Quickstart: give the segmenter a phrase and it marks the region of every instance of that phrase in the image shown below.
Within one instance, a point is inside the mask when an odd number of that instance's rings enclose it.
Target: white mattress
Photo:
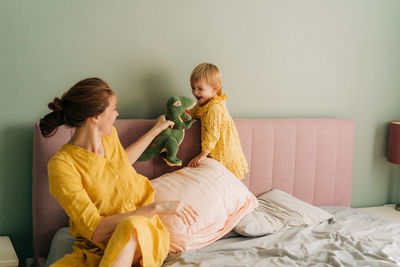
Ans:
[[[298,227],[270,235],[254,238],[243,237],[232,235],[217,241],[203,248],[168,256],[163,265],[176,267],[189,266],[211,267],[230,266],[252,267],[257,266],[338,266],[365,266],[388,267],[400,266],[400,223],[393,223],[366,212],[365,209],[355,209],[343,207],[323,207],[323,209],[331,213],[333,218],[320,224],[306,227]],[[64,255],[71,252],[73,240],[69,233],[69,228],[60,230],[53,240],[47,264],[51,263]],[[387,218],[393,218],[398,215],[392,207],[381,207],[368,210],[382,214],[392,214]]]

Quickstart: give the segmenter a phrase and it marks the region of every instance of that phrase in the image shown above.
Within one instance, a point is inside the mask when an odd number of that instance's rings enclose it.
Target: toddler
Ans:
[[[192,89],[192,93],[197,100],[196,106],[189,110],[189,114],[194,118],[199,118],[201,121],[201,153],[190,161],[188,166],[192,167],[196,167],[208,156],[220,162],[236,176],[240,179],[244,179],[244,175],[248,170],[246,160],[242,150],[237,130],[232,118],[229,113],[225,104],[226,95],[222,94],[221,77],[221,73],[217,66],[209,63],[202,63],[195,67],[191,74],[190,81]]]

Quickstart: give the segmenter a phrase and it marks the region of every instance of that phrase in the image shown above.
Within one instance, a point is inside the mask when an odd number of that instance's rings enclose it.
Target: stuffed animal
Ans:
[[[184,137],[184,130],[190,128],[195,120],[185,111],[195,103],[191,98],[183,96],[175,96],[168,99],[167,104],[167,114],[166,119],[174,122],[173,128],[167,128],[156,137],[137,160],[140,161],[146,161],[154,157],[159,154],[161,154],[161,158],[170,166],[182,166],[182,161],[176,157],[180,144]]]

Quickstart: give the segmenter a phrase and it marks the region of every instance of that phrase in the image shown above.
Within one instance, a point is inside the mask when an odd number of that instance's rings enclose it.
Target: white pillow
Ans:
[[[49,253],[47,259],[45,263],[45,267],[47,267],[54,263],[63,257],[64,255],[69,254],[73,252],[73,245],[76,239],[72,237],[70,233],[70,228],[68,227],[63,227],[57,231],[52,240]]]
[[[321,209],[298,199],[285,192],[278,189],[273,189],[257,198],[259,203],[258,207],[252,212],[245,216],[234,229],[235,232],[244,236],[260,236],[281,231],[298,226],[304,226],[316,224],[329,219],[332,218],[332,215]]]
[[[170,233],[170,253],[176,253],[190,249],[203,247],[220,238],[227,234],[241,219],[244,216],[253,210],[257,205],[257,200],[242,182],[220,163],[210,158],[206,158],[197,168],[186,167],[174,172],[165,174],[156,179],[150,181],[154,187],[155,193],[155,201],[177,200],[181,200],[190,205],[199,213],[196,223],[189,226],[184,224],[180,218],[174,215],[167,215],[159,216]]]

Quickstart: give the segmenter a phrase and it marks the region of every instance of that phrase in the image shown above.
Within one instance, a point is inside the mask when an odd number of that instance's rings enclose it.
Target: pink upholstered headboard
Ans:
[[[244,152],[248,161],[250,170],[243,181],[255,195],[259,195],[273,188],[279,188],[303,200],[315,205],[335,205],[350,206],[353,151],[354,121],[344,119],[235,119]],[[67,217],[56,201],[51,197],[48,190],[47,163],[51,156],[64,144],[69,140],[72,134],[72,130],[62,126],[52,138],[42,138],[37,124],[34,131],[33,180],[33,235],[34,255],[39,264],[43,262],[48,253],[51,240],[55,232],[60,228],[68,225]],[[139,137],[154,124],[154,120],[117,120],[115,124],[119,134],[121,142],[124,146],[131,143]],[[178,157],[182,159],[184,165],[200,151],[200,125],[197,121],[186,133],[185,138],[180,147]],[[158,157],[150,161],[137,163],[134,166],[138,172],[152,179],[177,168],[168,166]]]

